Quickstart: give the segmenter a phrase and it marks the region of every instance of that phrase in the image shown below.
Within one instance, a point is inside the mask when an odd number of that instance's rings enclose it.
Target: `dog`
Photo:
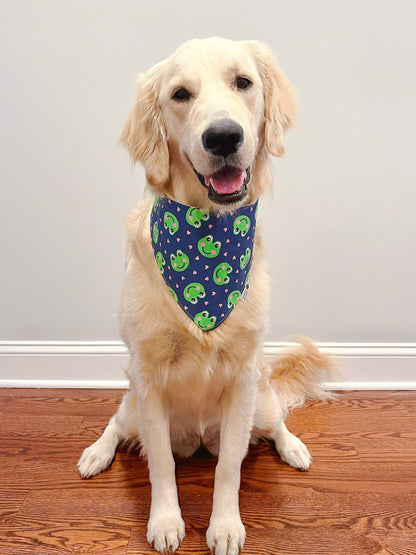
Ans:
[[[269,365],[264,361],[262,350],[267,321],[268,280],[264,265],[261,234],[256,221],[257,201],[271,185],[271,156],[283,156],[283,133],[295,123],[296,107],[292,86],[277,66],[271,51],[259,41],[238,42],[217,38],[190,41],[138,79],[137,92],[121,137],[133,160],[143,162],[150,195],[126,218],[127,244],[125,279],[119,315],[121,336],[130,351],[130,363],[127,373],[131,386],[101,437],[84,451],[77,466],[83,479],[93,476],[109,467],[120,442],[139,443],[148,463],[152,494],[146,540],[160,553],[175,552],[186,534],[178,501],[173,454],[187,458],[203,444],[217,459],[212,512],[206,537],[209,550],[217,555],[236,555],[244,548],[245,532],[239,513],[240,468],[250,442],[264,437],[273,441],[282,460],[298,470],[308,470],[312,458],[303,443],[288,431],[284,423],[289,408],[302,404],[306,398],[322,398],[328,396],[320,384],[321,370],[330,370],[332,362],[307,339]]]

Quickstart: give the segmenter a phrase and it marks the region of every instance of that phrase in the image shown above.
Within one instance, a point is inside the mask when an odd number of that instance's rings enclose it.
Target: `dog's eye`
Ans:
[[[182,88],[177,89],[173,94],[171,99],[182,102],[188,101],[191,97],[192,95],[188,90],[182,87]]]
[[[251,86],[252,82],[251,83],[250,79],[243,77],[238,77],[236,80],[236,84],[238,89],[242,90],[247,89]]]

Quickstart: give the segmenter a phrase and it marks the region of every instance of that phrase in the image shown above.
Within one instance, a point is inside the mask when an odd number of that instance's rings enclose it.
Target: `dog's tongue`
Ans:
[[[216,192],[220,194],[231,194],[241,189],[243,185],[245,175],[245,171],[240,170],[232,167],[227,167],[210,176],[205,176],[205,183],[209,188],[210,184]]]

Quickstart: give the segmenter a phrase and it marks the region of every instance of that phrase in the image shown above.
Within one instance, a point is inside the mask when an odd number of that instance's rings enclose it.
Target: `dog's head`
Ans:
[[[295,122],[296,106],[291,85],[277,67],[272,54],[266,46],[256,41],[237,42],[216,38],[188,41],[170,57],[139,78],[136,96],[120,140],[129,150],[133,159],[141,161],[145,166],[147,182],[160,194],[170,194],[178,201],[203,207],[212,206],[235,206],[258,197],[269,184],[263,168],[269,154],[283,156],[283,132]]]

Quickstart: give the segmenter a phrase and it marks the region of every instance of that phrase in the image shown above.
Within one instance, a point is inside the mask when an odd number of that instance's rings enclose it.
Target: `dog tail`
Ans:
[[[313,341],[304,337],[295,337],[294,341],[300,344],[288,349],[271,363],[271,383],[285,411],[301,406],[308,399],[319,400],[336,397],[332,393],[324,388],[322,382],[325,377],[335,377],[337,373],[333,359],[329,356],[320,352]]]

